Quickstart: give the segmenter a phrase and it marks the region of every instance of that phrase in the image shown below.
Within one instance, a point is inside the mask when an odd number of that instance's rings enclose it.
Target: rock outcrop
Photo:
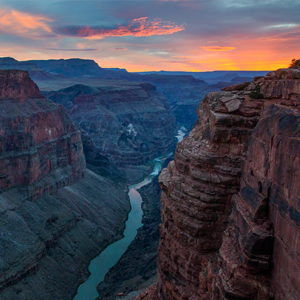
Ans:
[[[43,96],[41,95],[37,86],[30,78],[28,72],[24,72],[19,70],[0,70],[0,99],[11,99],[18,100],[22,102],[28,98],[42,98]]]
[[[0,71],[0,225],[0,300],[19,299],[72,299],[79,283],[87,277],[87,263],[113,240],[121,237],[124,222],[130,208],[128,198],[124,191],[124,187],[118,187],[112,182],[86,169],[80,132],[71,120],[63,106],[58,105],[42,96],[36,86],[29,77],[27,71]]]
[[[159,281],[157,285],[137,299],[257,299],[261,300],[274,299],[300,299],[300,250],[299,246],[300,232],[299,180],[300,134],[299,122],[300,118],[300,69],[282,69],[271,73],[263,78],[257,78],[241,91],[221,92],[208,94],[197,110],[199,118],[192,131],[177,147],[174,160],[160,175],[162,210],[161,242],[159,247],[158,268]]]

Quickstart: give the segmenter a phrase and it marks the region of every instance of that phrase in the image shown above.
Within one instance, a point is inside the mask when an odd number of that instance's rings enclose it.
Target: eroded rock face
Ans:
[[[262,114],[260,120],[249,141],[248,155],[243,171],[240,192],[235,200],[235,207],[240,211],[246,211],[248,215],[243,218],[260,230],[259,240],[253,240],[246,251],[250,265],[258,263],[261,269],[268,269],[271,279],[269,283],[271,296],[275,299],[300,299],[300,287],[299,276],[300,272],[299,249],[300,229],[299,231],[300,219],[299,195],[300,189],[299,181],[300,143],[300,115],[297,107],[274,104],[267,107]],[[272,253],[270,235],[274,231],[274,248]],[[244,236],[243,228],[238,224],[239,236]],[[241,219],[239,213],[233,220]]]
[[[300,81],[297,70],[285,69],[270,73],[264,78],[257,78],[243,91],[220,92],[208,94],[197,110],[199,118],[192,131],[177,147],[174,160],[160,175],[162,210],[161,242],[159,247],[158,268],[159,279],[157,286],[139,297],[139,299],[269,299],[299,299],[299,277],[300,265],[299,242],[300,233],[299,226],[300,207],[297,198],[299,194],[299,137],[299,93]],[[261,92],[264,97],[255,99],[249,97],[258,98]]]
[[[44,191],[49,192],[49,188],[57,188],[70,184],[82,176],[85,169],[85,162],[80,133],[68,116],[66,110],[61,106],[59,106],[40,95],[39,90],[29,77],[27,71],[17,71],[12,70],[4,72],[9,80],[8,88],[3,90],[0,106],[0,147],[1,155],[0,160],[1,168],[0,172],[1,182],[1,190],[3,192],[12,188],[17,188],[36,184],[36,188],[31,188],[28,196],[34,198],[43,195]],[[43,181],[46,176],[50,176],[54,179],[50,187],[48,183]],[[18,91],[21,98],[30,95],[30,97],[20,103],[18,95]],[[5,86],[0,77],[0,81],[5,88]],[[10,89],[14,90],[10,94]],[[65,172],[64,176],[61,176],[63,172]],[[9,97],[6,95],[14,95]]]
[[[171,112],[166,98],[158,93],[155,87],[148,83],[127,85],[124,82],[124,86],[120,85],[102,88],[92,87],[81,85],[76,85],[60,91],[47,93],[50,99],[62,104],[67,108],[71,117],[81,130],[82,132],[85,153],[87,162],[95,167],[112,164],[119,166],[123,166],[131,164],[136,165],[144,163],[148,160],[172,151],[175,145],[174,135],[175,127],[175,119]]]
[[[214,253],[219,250],[222,244],[223,233],[228,224],[231,211],[231,199],[239,190],[241,168],[245,157],[247,142],[257,122],[263,101],[250,99],[248,95],[225,92],[215,92],[207,95],[197,110],[199,118],[190,135],[178,144],[174,159],[160,176],[160,181],[163,191],[161,200],[163,207],[162,215],[161,240],[158,263],[160,280],[159,285],[160,292],[168,299],[188,299],[194,295],[207,298],[206,287],[199,291],[199,274],[209,275],[208,271],[213,263],[217,266],[217,259]],[[172,288],[176,281],[176,289]]]
[[[0,300],[21,299],[72,299],[76,292],[78,284],[88,275],[85,270],[90,259],[97,255],[108,243],[120,237],[130,206],[123,187],[118,187],[112,182],[85,169],[85,162],[80,132],[71,120],[63,106],[56,104],[40,95],[38,90],[25,71],[4,71],[4,79],[0,77],[0,84],[3,88],[0,100],[0,252]]]

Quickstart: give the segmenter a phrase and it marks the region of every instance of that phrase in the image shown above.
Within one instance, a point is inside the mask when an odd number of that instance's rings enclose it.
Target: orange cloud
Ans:
[[[97,26],[70,26],[58,28],[54,30],[57,34],[68,36],[80,37],[88,39],[100,39],[106,36],[126,36],[147,37],[157,35],[166,35],[175,33],[180,31],[185,30],[184,24],[180,25],[177,25],[173,22],[167,21],[163,21],[160,19],[154,19],[153,21],[149,21],[147,16],[142,18],[134,19],[127,25],[122,25],[118,24],[116,28],[110,29],[104,28]]]
[[[201,48],[207,51],[231,51],[236,49],[236,47],[228,47],[224,46],[226,47],[218,46],[202,46]]]
[[[0,32],[25,37],[23,36],[29,33],[31,38],[37,36],[37,30],[45,31],[52,34],[52,30],[48,24],[48,22],[54,21],[49,18],[43,16],[30,14],[21,12],[14,10],[6,10],[0,8]]]

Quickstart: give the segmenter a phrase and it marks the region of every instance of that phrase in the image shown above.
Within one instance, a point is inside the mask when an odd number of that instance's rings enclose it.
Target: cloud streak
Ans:
[[[207,51],[231,51],[236,49],[236,47],[231,47],[227,46],[221,47],[223,46],[202,46],[201,48]]]
[[[147,37],[158,35],[166,35],[175,33],[186,29],[184,25],[177,25],[173,22],[167,21],[163,21],[160,19],[155,19],[152,21],[148,20],[148,17],[142,17],[144,18],[133,19],[130,23],[126,25],[122,25],[118,24],[115,28],[106,28],[99,26],[71,26],[59,27],[52,29],[55,33],[63,36],[78,37],[90,39],[99,39],[110,36],[115,37],[124,36]]]
[[[42,50],[57,51],[76,51],[80,52],[81,51],[85,51],[89,52],[90,51],[99,51],[99,49],[88,48],[84,49],[80,49],[72,48],[68,49],[62,48],[45,48]]]

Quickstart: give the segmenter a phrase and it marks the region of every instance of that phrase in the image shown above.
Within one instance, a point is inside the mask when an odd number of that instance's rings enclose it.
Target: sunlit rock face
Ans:
[[[120,237],[130,206],[123,188],[116,187],[113,182],[101,177],[86,169],[80,132],[69,117],[64,107],[56,104],[42,96],[26,71],[12,71],[0,71],[0,219],[0,300],[21,299],[72,299],[76,292],[78,283],[87,277],[87,272],[83,272],[91,258],[95,256],[110,242],[116,238]]]
[[[230,92],[211,93],[206,96],[197,111],[199,118],[192,131],[177,147],[174,160],[160,175],[162,209],[161,239],[159,248],[158,267],[159,280],[157,286],[142,294],[139,299],[296,299],[300,298],[300,250],[299,246],[300,230],[299,182],[300,132],[299,124],[300,74],[298,69],[283,69],[270,73],[265,78],[257,78],[241,91],[232,88]]]

